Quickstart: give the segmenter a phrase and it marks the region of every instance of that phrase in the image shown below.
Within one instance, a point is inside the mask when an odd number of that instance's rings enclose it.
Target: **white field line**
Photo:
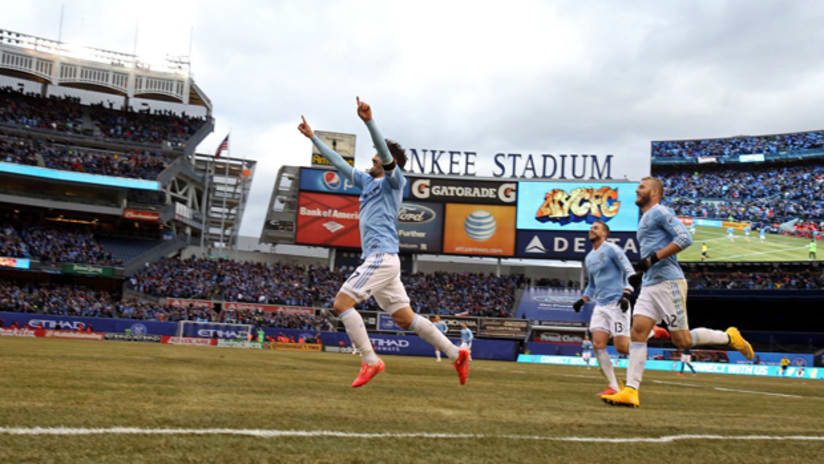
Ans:
[[[261,438],[304,437],[322,437],[376,439],[382,438],[399,439],[470,439],[475,440],[490,439],[526,440],[564,442],[612,443],[668,443],[684,440],[714,440],[779,441],[787,440],[796,441],[824,441],[824,436],[814,435],[720,435],[687,434],[652,437],[625,437],[619,438],[570,436],[566,437],[531,435],[451,434],[453,433],[363,433],[322,430],[274,430],[252,429],[162,429],[127,427],[95,428],[52,427],[48,428],[34,427],[0,427],[0,434],[36,436],[47,435],[58,436],[102,435],[235,435]]]
[[[781,393],[735,389],[720,387],[711,387],[711,388],[718,391],[738,393],[745,393],[784,397],[793,398],[805,398],[804,396],[798,395]],[[680,386],[701,388],[702,387],[707,387],[703,385],[678,382],[655,380],[651,380],[651,382],[661,384],[675,385]]]
[[[786,251],[793,250],[803,250],[808,247],[802,246],[795,246],[791,247],[774,250],[766,251],[735,255],[722,255],[714,259],[720,261],[737,258],[777,253],[782,253]]]

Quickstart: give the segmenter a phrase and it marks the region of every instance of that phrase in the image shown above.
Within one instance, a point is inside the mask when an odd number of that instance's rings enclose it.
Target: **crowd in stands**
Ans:
[[[764,154],[813,149],[819,149],[824,147],[824,131],[812,131],[786,134],[751,136],[742,136],[714,139],[691,140],[655,141],[651,142],[651,153],[653,157],[667,158],[723,157],[750,154]]]
[[[797,218],[808,220],[824,220],[824,166],[811,165],[754,169],[729,169],[717,171],[668,173],[657,174],[662,180],[666,194],[665,202],[680,215],[694,217],[705,217],[771,223],[778,223]]]
[[[43,97],[35,93],[23,93],[11,87],[0,88],[0,124],[88,136],[97,135],[118,140],[148,144],[158,144],[169,143],[178,148],[190,138],[205,122],[204,118],[189,116],[185,112],[179,115],[169,111],[154,111],[145,110],[135,111],[131,108],[127,111],[114,109],[110,102],[107,108],[104,104],[82,105],[79,98],[68,96],[59,97],[55,96]]]
[[[35,166],[39,165],[37,157],[38,149],[33,143],[14,137],[5,136],[0,133],[0,161],[11,163],[22,164]]]
[[[151,264],[130,279],[129,286],[140,292],[155,296],[160,296],[303,306],[316,306],[330,308],[338,291],[350,273],[312,266],[306,267],[275,264],[247,263],[225,260],[193,259],[166,259]],[[512,311],[516,289],[526,284],[523,276],[494,276],[481,274],[436,273],[407,275],[401,276],[414,309],[419,312],[452,314],[465,313],[475,316],[509,316]],[[361,309],[378,310],[377,304],[371,298]]]
[[[75,230],[63,230],[37,225],[24,226],[5,223],[0,230],[0,256],[11,257],[27,258],[50,263],[59,263],[63,262],[104,265],[118,265],[123,263],[99,244],[92,233]]]
[[[686,275],[689,287],[697,290],[716,289],[775,290],[789,289],[800,290],[819,290],[824,288],[824,273],[820,270],[802,270],[790,272],[783,270],[777,269],[773,271],[687,271]]]
[[[0,311],[67,316],[117,318],[174,322],[185,320],[204,322],[221,322],[251,324],[255,327],[311,330],[316,331],[336,329],[334,325],[325,315],[268,313],[261,311],[246,310],[240,311],[224,310],[219,312],[211,308],[200,308],[192,305],[180,306],[142,301],[119,301],[118,297],[109,292],[76,285],[61,285],[44,283],[26,284],[0,280]]]

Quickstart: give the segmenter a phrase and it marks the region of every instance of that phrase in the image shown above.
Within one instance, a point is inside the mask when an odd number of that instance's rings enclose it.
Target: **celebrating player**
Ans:
[[[664,320],[669,327],[673,344],[682,349],[703,345],[728,345],[742,353],[750,361],[754,356],[753,349],[734,326],[724,331],[701,328],[689,330],[686,307],[687,284],[683,272],[678,264],[676,254],[690,245],[693,241],[685,227],[670,209],[660,204],[663,196],[663,186],[659,179],[647,176],[640,183],[636,191],[636,202],[642,214],[638,227],[637,236],[643,258],[634,265],[636,272],[628,280],[633,286],[642,285],[635,307],[631,331],[631,340],[626,385],[620,392],[602,397],[609,404],[636,407],[640,405],[638,390],[641,383],[647,355],[647,335],[655,323]]]
[[[397,219],[402,200],[403,190],[406,180],[401,170],[405,165],[407,158],[402,147],[397,143],[383,139],[373,119],[370,106],[357,98],[357,113],[367,126],[374,145],[378,152],[372,159],[372,166],[367,173],[355,170],[344,161],[342,157],[317,138],[303,116],[298,131],[311,140],[325,158],[362,191],[360,198],[359,223],[363,262],[342,286],[335,298],[334,309],[339,316],[352,343],[362,354],[361,370],[351,386],[359,388],[385,369],[385,364],[374,352],[361,316],[353,307],[373,295],[379,307],[390,314],[396,324],[402,328],[414,330],[419,336],[445,353],[451,359],[458,373],[460,383],[465,384],[469,371],[469,351],[459,349],[427,319],[414,313],[409,304],[409,299],[400,278],[399,243],[397,228]]]
[[[611,336],[617,351],[625,354],[629,353],[630,316],[628,311],[633,290],[628,281],[628,276],[634,273],[632,265],[622,250],[614,244],[606,241],[610,229],[604,222],[597,220],[591,226],[588,237],[592,245],[592,249],[585,258],[585,267],[587,275],[587,282],[583,297],[574,303],[573,307],[577,313],[586,302],[593,300],[597,303],[590,319],[589,329],[592,334],[592,345],[601,370],[607,380],[607,388],[598,395],[600,396],[616,393],[620,390],[606,346]],[[585,358],[588,368],[590,362]]]

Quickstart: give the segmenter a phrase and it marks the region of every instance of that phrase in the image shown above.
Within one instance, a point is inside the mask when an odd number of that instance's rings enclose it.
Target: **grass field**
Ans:
[[[707,261],[720,262],[749,261],[806,261],[808,257],[808,251],[809,239],[772,234],[767,233],[765,242],[761,242],[757,231],[752,232],[748,241],[742,231],[735,230],[733,243],[727,236],[726,229],[697,226],[692,245],[677,256],[680,262],[701,261],[701,244],[706,243],[709,248]],[[824,253],[817,253],[818,260],[824,260]]]
[[[128,343],[1,338],[0,349],[0,462],[292,462],[612,462],[747,462],[820,462],[824,447],[824,383],[816,381],[706,375],[679,377],[663,372],[646,372],[639,410],[607,406],[593,395],[604,386],[598,370],[475,360],[467,386],[459,387],[453,367],[430,358],[386,356],[387,370],[361,390],[348,387],[358,368],[358,360],[349,354],[260,351]],[[156,432],[161,429],[254,429],[271,431],[263,436],[229,435],[159,434],[11,435],[9,428],[57,427],[82,428],[138,427]],[[374,433],[379,436],[278,436],[274,431]],[[724,439],[693,438],[640,442],[631,440],[688,434],[717,435]],[[388,435],[401,434],[450,434],[444,438]],[[788,436],[816,436],[817,440],[779,439]],[[755,435],[768,437],[744,439],[734,437]]]

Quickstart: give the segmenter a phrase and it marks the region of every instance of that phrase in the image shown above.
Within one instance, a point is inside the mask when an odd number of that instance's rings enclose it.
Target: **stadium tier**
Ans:
[[[654,161],[658,159],[677,158],[708,161],[712,159],[737,158],[742,155],[766,155],[793,152],[820,151],[824,146],[824,131],[811,131],[794,133],[750,136],[739,136],[723,138],[686,140],[655,141],[651,142],[651,153]]]

